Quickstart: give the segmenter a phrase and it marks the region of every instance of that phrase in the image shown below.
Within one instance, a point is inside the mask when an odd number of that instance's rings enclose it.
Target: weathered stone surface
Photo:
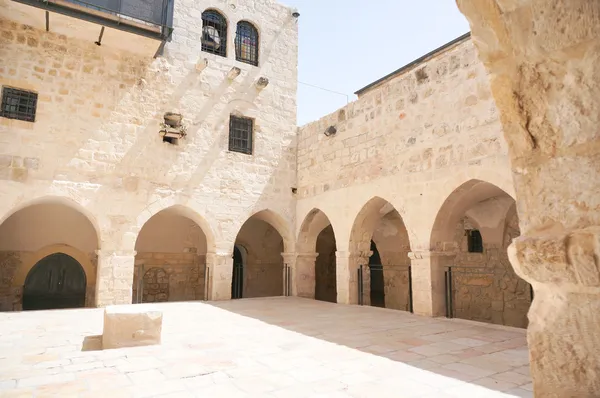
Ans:
[[[163,319],[162,312],[145,305],[134,306],[130,305],[123,306],[110,306],[105,308],[104,313],[104,322],[102,338],[102,349],[108,349],[152,345],[161,344],[162,322]]]
[[[600,82],[597,77],[600,64],[600,4],[595,0],[554,1],[536,0],[505,1],[495,0],[480,1],[458,0],[458,5],[469,20],[480,57],[490,74],[492,92],[496,101],[509,149],[517,196],[522,236],[516,239],[509,250],[511,261],[517,273],[534,286],[535,297],[529,316],[528,338],[535,397],[594,397],[600,395],[600,333],[599,309],[600,297],[598,251],[600,216],[600,179],[595,178],[600,172],[599,142]]]

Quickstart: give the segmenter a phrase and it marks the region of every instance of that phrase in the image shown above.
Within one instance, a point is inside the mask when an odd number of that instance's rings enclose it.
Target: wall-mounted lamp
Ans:
[[[232,68],[228,73],[227,77],[229,80],[233,80],[239,76],[241,72],[241,69],[237,67],[232,67]]]
[[[269,83],[269,81],[268,79],[264,77],[260,77],[256,82],[255,84],[258,89],[262,89],[266,88]]]
[[[330,126],[325,130],[324,134],[328,137],[335,135],[337,132],[337,130],[335,126]]]
[[[296,10],[295,9],[292,13],[292,15],[294,18],[298,18],[300,15],[300,13]]]

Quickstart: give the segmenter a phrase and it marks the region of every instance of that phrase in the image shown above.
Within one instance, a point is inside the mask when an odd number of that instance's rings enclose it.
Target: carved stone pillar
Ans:
[[[95,303],[96,307],[105,307],[110,305],[125,304],[132,304],[132,292],[134,267],[136,251],[130,251],[96,250],[98,258]]]
[[[408,253],[411,262],[413,313],[420,315],[434,317],[441,316],[445,316],[446,310],[445,271],[448,266],[452,266],[456,254],[452,252],[417,251]]]
[[[207,300],[214,301],[218,301],[231,300],[231,293],[233,273],[233,259],[231,253],[206,253],[206,288],[207,292],[206,296]]]
[[[363,302],[366,306],[370,304],[370,288],[369,259],[372,252],[360,253],[336,252],[336,262],[337,302],[341,304],[359,304],[358,283],[358,269],[362,264],[363,274]]]
[[[292,295],[298,297],[313,299],[315,298],[315,263],[319,253],[281,253],[284,258],[284,263],[288,265],[291,269],[291,281]]]
[[[516,272],[533,286],[536,295],[529,312],[528,342],[535,397],[600,397],[600,127],[600,2],[596,0],[458,0],[459,7],[468,19],[479,55],[489,73],[492,91],[498,108],[511,159],[522,235],[514,240],[509,250],[511,262]]]

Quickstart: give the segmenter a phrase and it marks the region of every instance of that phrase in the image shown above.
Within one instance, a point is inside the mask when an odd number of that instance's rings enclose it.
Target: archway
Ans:
[[[283,276],[284,264],[282,254],[286,247],[290,245],[289,230],[282,219],[270,210],[263,210],[251,216],[242,226],[236,238],[234,249],[234,272],[232,280],[232,291],[237,290],[235,298],[249,298],[283,296]],[[236,250],[238,261],[236,266]]]
[[[517,327],[527,327],[527,314],[531,301],[530,285],[517,276],[509,262],[506,249],[513,239],[519,235],[518,221],[514,199],[501,189],[490,183],[479,180],[470,180],[453,191],[440,208],[433,227],[430,241],[432,249],[445,251],[451,263],[447,264],[445,291],[447,314],[453,317]]]
[[[153,302],[191,301],[204,299],[205,293],[205,276],[207,245],[207,237],[204,231],[194,219],[199,219],[198,215],[185,207],[174,206],[159,212],[146,221],[139,233],[135,246],[136,254],[132,303]]]
[[[308,281],[307,285],[298,287],[299,296],[313,298],[320,301],[337,302],[337,290],[336,257],[337,245],[334,230],[328,217],[320,209],[313,209],[306,217],[301,227],[297,247],[299,254],[297,261],[298,272],[314,279]],[[297,285],[303,282],[297,279]]]
[[[23,297],[25,285],[28,289],[27,308],[62,308],[66,305],[71,306],[94,306],[97,262],[98,234],[93,222],[87,217],[76,203],[62,198],[47,197],[21,208],[10,215],[0,226],[0,307],[1,311],[23,310]],[[38,304],[34,298],[45,294],[54,297],[46,305]],[[79,270],[84,270],[82,279]],[[65,295],[74,295],[70,300]],[[85,287],[79,286],[82,280]],[[44,283],[48,286],[42,290]]]
[[[375,306],[406,311],[412,311],[410,264],[408,254],[411,250],[408,232],[401,216],[391,203],[379,197],[374,197],[365,204],[356,217],[351,232],[349,246],[352,252],[369,259],[363,265],[363,276],[361,292],[363,292],[362,303]]]
[[[29,272],[26,278],[23,290],[23,310],[39,310],[48,309],[79,308],[85,306],[86,290],[86,277],[83,267],[72,257],[63,253],[54,253],[40,260]]]

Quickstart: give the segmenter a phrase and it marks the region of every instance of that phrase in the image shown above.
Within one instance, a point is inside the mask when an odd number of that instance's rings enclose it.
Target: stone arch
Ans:
[[[318,236],[322,231],[330,225],[332,226],[334,237],[338,237],[334,227],[329,218],[321,209],[313,208],[305,217],[301,225],[297,241],[297,249],[298,253],[311,253],[315,252],[316,244]]]
[[[313,208],[306,216],[300,228],[297,244],[298,254],[296,271],[297,269],[296,288],[299,296],[330,302],[337,302],[337,277],[336,262],[337,244],[336,235],[333,226],[325,213],[319,209]]]
[[[455,188],[439,209],[430,235],[430,247],[432,251],[445,252],[447,261],[442,268],[451,266],[452,304],[452,312],[454,317],[518,327],[527,327],[527,314],[531,301],[529,285],[516,275],[508,259],[507,250],[508,240],[506,236],[510,225],[515,225],[516,211],[515,200],[503,189],[487,181],[472,179]],[[474,229],[479,230],[483,243],[478,250],[469,249],[469,240]],[[518,228],[510,233],[518,236]],[[440,291],[439,295],[445,294]]]
[[[363,289],[364,293],[363,302],[387,308],[409,311],[412,307],[410,280],[410,264],[409,253],[411,249],[410,237],[402,216],[390,202],[376,195],[365,203],[354,219],[350,234],[349,244],[350,252],[356,254],[363,267]]]
[[[138,236],[143,227],[152,217],[161,212],[166,210],[187,218],[191,220],[201,228],[206,238],[207,252],[216,252],[216,241],[215,230],[207,220],[207,217],[196,209],[180,203],[179,204],[175,198],[169,198],[171,199],[155,202],[142,211],[137,218],[136,223],[138,231]],[[135,249],[132,246],[130,250]]]
[[[94,305],[97,259],[97,252],[100,242],[98,225],[94,217],[82,206],[67,197],[46,196],[21,204],[5,215],[0,226],[0,260],[3,270],[3,277],[0,281],[0,310],[20,310],[22,305],[22,297],[25,280],[32,267],[44,258],[56,253],[62,253],[73,258],[83,267],[86,277],[86,306]]]
[[[289,222],[284,218],[276,212],[270,209],[264,209],[253,213],[248,219],[254,218],[263,221],[270,225],[279,233],[283,240],[283,245],[285,253],[294,251],[295,242]]]
[[[189,208],[182,205],[174,204],[156,212],[150,217],[145,213],[137,219],[144,222],[135,241],[135,257],[134,282],[132,291],[134,303],[139,303],[150,295],[156,302],[158,295],[160,300],[164,299],[164,293],[158,292],[156,285],[168,284],[167,301],[187,301],[204,299],[206,291],[206,255],[214,249],[214,235],[207,221],[196,212]],[[150,282],[146,276],[149,269],[154,269],[154,274],[158,268],[168,277],[166,282]],[[148,293],[149,287],[153,292]]]
[[[269,209],[263,209],[252,214],[240,227],[233,246],[242,245],[246,250],[243,268],[241,285],[242,290],[236,294],[236,298],[249,298],[279,296],[283,296],[283,270],[284,264],[282,254],[293,249],[294,243],[290,230],[289,223],[277,213]],[[232,284],[237,281],[232,276]]]

